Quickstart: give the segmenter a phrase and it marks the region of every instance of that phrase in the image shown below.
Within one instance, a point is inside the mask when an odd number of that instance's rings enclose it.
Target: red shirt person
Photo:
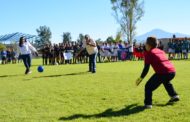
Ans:
[[[144,64],[144,68],[141,74],[140,78],[137,79],[136,83],[137,87],[143,79],[147,74],[151,65],[156,73],[152,75],[152,76],[147,82],[145,86],[145,101],[144,99],[145,108],[152,108],[152,92],[158,88],[161,84],[163,84],[168,94],[171,98],[168,103],[172,103],[178,101],[179,101],[179,97],[175,90],[174,89],[173,85],[171,84],[171,80],[175,77],[175,73],[176,71],[173,64],[170,62],[166,56],[165,52],[157,48],[158,42],[157,44],[157,39],[154,37],[149,37],[148,36],[145,47],[146,49],[144,56],[145,54]]]
[[[145,64],[149,64],[153,67],[154,71],[158,74],[163,74],[172,73],[176,72],[174,66],[168,59],[166,56],[165,52],[157,48],[154,48],[149,51],[146,51],[144,54],[145,60]]]

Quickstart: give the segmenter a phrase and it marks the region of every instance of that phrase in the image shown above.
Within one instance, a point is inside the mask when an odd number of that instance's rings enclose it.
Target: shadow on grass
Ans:
[[[171,103],[169,102],[165,103],[167,104],[153,104],[156,106],[163,107],[168,106],[172,106],[176,104],[176,102]]]
[[[0,78],[4,78],[11,77],[23,76],[23,74],[19,74],[17,75],[1,75]]]
[[[74,73],[64,74],[60,75],[62,74],[58,75],[49,75],[45,76],[33,77],[34,78],[45,78],[50,77],[48,78],[56,77],[69,76],[81,75],[88,74],[88,72],[77,72],[79,73]]]
[[[108,109],[100,113],[96,114],[89,115],[81,114],[77,114],[66,117],[60,117],[59,120],[72,120],[81,118],[85,119],[94,118],[101,118],[105,117],[106,118],[111,117],[115,117],[126,116],[139,113],[140,112],[144,111],[144,106],[139,106],[136,104],[131,104],[133,105],[129,105],[122,109],[117,111],[115,111],[111,108]]]

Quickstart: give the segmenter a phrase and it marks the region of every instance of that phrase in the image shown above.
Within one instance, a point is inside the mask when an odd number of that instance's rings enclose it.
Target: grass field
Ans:
[[[41,60],[33,60],[32,74],[28,75],[24,75],[24,69],[23,64],[9,65],[0,65],[0,122],[31,122],[39,121],[50,122],[54,121],[99,122],[171,122],[190,122],[190,76],[190,61],[173,61],[177,71],[177,74],[174,80],[172,81],[177,91],[180,95],[181,101],[173,105],[165,105],[169,98],[163,86],[159,87],[154,93],[153,100],[153,108],[148,110],[142,109],[144,97],[144,86],[149,77],[153,74],[153,70],[149,71],[148,75],[138,87],[135,86],[135,81],[139,76],[143,67],[143,61],[108,63],[97,64],[97,73],[95,74],[87,73],[87,64],[73,65],[45,66],[45,70],[42,74],[37,72],[37,66],[40,64]]]

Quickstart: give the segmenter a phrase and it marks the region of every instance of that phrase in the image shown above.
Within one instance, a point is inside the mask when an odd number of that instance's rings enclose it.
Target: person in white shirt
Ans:
[[[27,41],[26,40],[24,37],[20,37],[19,44],[19,46],[21,57],[23,61],[26,68],[25,74],[30,74],[31,73],[30,69],[31,65],[31,53],[34,52],[35,52],[36,55],[38,55],[37,50]]]
[[[104,51],[105,44],[103,42],[100,47],[100,55],[102,58],[103,63],[105,59],[105,49]]]
[[[95,41],[91,39],[89,35],[85,35],[82,47],[82,49],[81,49],[76,57],[78,57],[79,54],[86,48],[87,51],[89,55],[89,72],[96,73],[96,58],[98,51],[97,46]]]
[[[133,58],[133,51],[134,53],[133,43],[129,43],[129,48],[128,46],[129,50],[129,60],[132,60]]]
[[[110,59],[111,55],[111,51],[110,53],[111,50],[110,45],[107,43],[105,43],[105,48],[104,46],[105,54],[105,55],[109,62],[110,62],[110,61],[111,57]]]
[[[117,43],[115,41],[114,43],[113,47],[114,45],[113,50],[113,55],[114,61],[117,61],[118,57],[117,59],[118,55],[118,53],[119,47]]]

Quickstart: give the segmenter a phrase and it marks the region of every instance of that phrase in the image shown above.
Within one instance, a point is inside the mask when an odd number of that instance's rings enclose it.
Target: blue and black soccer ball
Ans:
[[[43,72],[44,71],[44,67],[40,65],[40,67],[39,65],[37,70],[39,71],[37,72]]]

